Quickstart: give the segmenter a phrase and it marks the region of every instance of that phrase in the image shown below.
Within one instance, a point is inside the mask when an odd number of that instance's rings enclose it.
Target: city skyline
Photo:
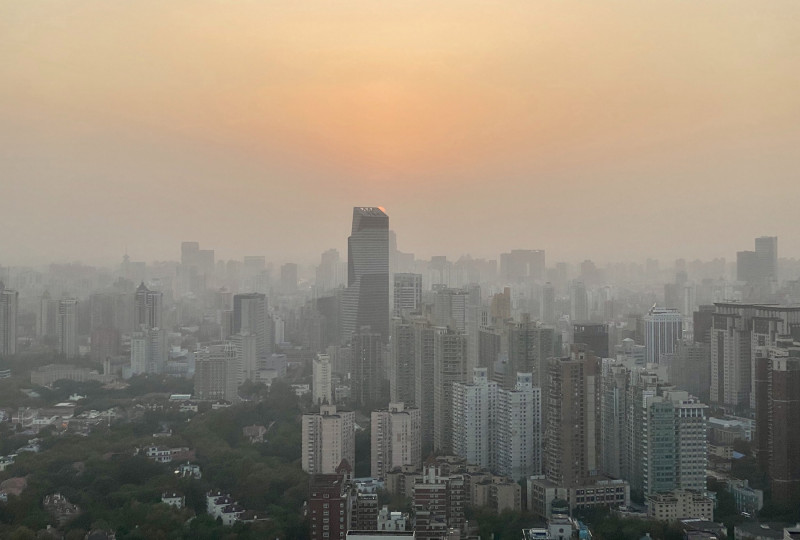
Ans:
[[[380,4],[358,1],[314,8],[254,3],[230,7],[208,2],[69,4],[0,3],[0,27],[6,45],[0,53],[0,164],[4,192],[0,202],[0,226],[16,233],[5,241],[2,264],[27,265],[74,259],[75,246],[92,246],[82,257],[87,264],[113,263],[126,251],[135,259],[174,259],[174,244],[189,237],[216,246],[222,259],[260,252],[294,261],[332,247],[344,252],[342,212],[353,205],[385,205],[399,236],[399,248],[425,259],[433,255],[486,257],[521,246],[544,249],[558,261],[734,257],[742,247],[735,238],[781,236],[783,254],[800,254],[800,241],[785,218],[800,194],[795,150],[800,142],[800,83],[793,65],[800,48],[795,38],[796,2],[780,1],[755,9],[745,1],[687,6],[624,1],[611,5],[566,1],[548,7],[513,1],[501,10],[476,2]],[[294,220],[299,207],[316,219]]]

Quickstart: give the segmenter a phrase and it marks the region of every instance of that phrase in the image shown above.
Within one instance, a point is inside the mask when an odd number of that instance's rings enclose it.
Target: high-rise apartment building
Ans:
[[[420,309],[422,302],[422,275],[411,273],[396,273],[393,277],[393,313],[396,318],[406,313],[411,313]]]
[[[800,416],[800,343],[795,342],[788,336],[783,336],[778,342],[776,347],[760,349],[755,360],[756,364],[756,445],[758,461],[769,477],[773,502],[795,508],[800,501],[800,434],[797,428],[797,420]]]
[[[588,349],[601,358],[609,358],[609,338],[608,325],[601,323],[587,324],[589,323],[578,323],[573,325],[573,342],[587,345]]]
[[[644,317],[644,339],[646,359],[646,363],[659,363],[662,356],[666,354],[674,354],[677,343],[682,339],[683,319],[681,312],[675,309],[659,308],[654,306]]]
[[[441,288],[435,292],[434,299],[432,319],[433,324],[437,326],[447,327],[458,332],[465,332],[466,328],[468,293],[461,289]]]
[[[347,342],[353,333],[365,326],[370,326],[374,332],[380,334],[383,341],[389,339],[389,216],[379,207],[356,207],[353,211],[352,235],[348,238],[348,282],[342,298],[341,332],[343,342]]]
[[[195,380],[194,384],[195,398],[203,400],[222,400],[234,403],[239,401],[238,391],[239,365],[236,352],[236,348],[232,342],[222,342],[224,343],[211,344],[199,349],[195,354]]]
[[[298,266],[294,263],[286,263],[281,266],[280,271],[280,280],[281,290],[285,293],[291,293],[297,291],[298,281]]]
[[[396,468],[408,465],[418,468],[421,464],[421,440],[420,435],[421,419],[419,409],[406,407],[403,403],[390,403],[387,409],[371,412],[371,474],[373,478],[385,479],[388,472]]]
[[[434,447],[434,396],[435,392],[434,379],[434,339],[435,333],[441,329],[435,330],[424,317],[412,320],[414,336],[414,350],[415,406],[420,409],[422,418],[421,427],[423,452],[427,455]]]
[[[52,299],[48,291],[45,291],[40,299],[37,312],[36,334],[38,338],[57,336],[57,324],[58,300]]]
[[[312,363],[312,399],[314,404],[333,404],[332,369],[330,358],[327,354],[318,354]]]
[[[131,373],[135,375],[142,374],[154,374],[163,373],[166,364],[168,353],[168,347],[165,330],[160,328],[143,329],[141,331],[135,332],[131,335],[130,344],[130,359]]]
[[[0,281],[0,356],[16,355],[17,327],[18,292],[10,289],[6,289],[2,281]]]
[[[547,281],[542,288],[540,306],[540,319],[546,324],[554,324],[557,320],[555,308],[555,289],[551,283]]]
[[[350,464],[355,464],[355,412],[337,411],[336,405],[321,405],[319,413],[304,414],[302,418],[302,469],[310,474],[330,474],[335,472],[343,460]]]
[[[570,319],[574,322],[584,322],[589,321],[589,296],[585,284],[581,281],[574,281],[570,288]]]
[[[496,461],[493,444],[493,432],[496,426],[494,416],[497,412],[497,400],[498,384],[489,379],[487,368],[474,368],[472,382],[453,383],[453,454],[465,458],[468,463],[478,465],[489,470],[494,467]]]
[[[548,364],[549,372],[547,423],[546,435],[545,474],[548,480],[560,486],[575,486],[599,470],[600,448],[600,362],[599,358],[574,344],[570,357],[550,359]]]
[[[57,331],[59,347],[59,353],[63,355],[67,358],[74,358],[79,355],[78,332],[78,300],[74,298],[64,298],[59,300],[57,318]]]
[[[256,336],[248,333],[238,333],[230,336],[228,340],[234,345],[238,367],[238,383],[241,384],[245,381],[255,381],[259,370],[263,365],[258,356]]]
[[[232,334],[249,334],[256,337],[256,348],[259,359],[266,358],[272,351],[272,334],[267,313],[268,305],[266,296],[260,293],[234,294],[233,301],[233,321]]]
[[[755,250],[759,280],[760,279],[767,282],[777,282],[778,277],[777,270],[778,246],[777,247],[778,237],[761,236],[755,239]]]
[[[542,465],[541,440],[541,389],[533,386],[533,378],[531,373],[517,373],[516,386],[512,390],[499,389],[497,395],[497,411],[494,416],[496,423],[494,437],[496,453],[496,473],[517,480],[535,474],[540,474]]]
[[[394,317],[391,322],[390,378],[390,388],[391,402],[402,402],[409,406],[414,406],[416,402],[415,378],[416,364],[414,327],[412,323],[405,319]]]
[[[467,336],[450,329],[435,326],[434,335],[433,406],[433,428],[434,448],[443,453],[452,453],[452,426],[453,384],[466,381],[468,376],[467,355]]]
[[[507,342],[508,368],[502,386],[507,389],[513,389],[517,383],[516,373],[533,373],[533,385],[540,388],[546,386],[547,360],[556,354],[555,329],[530,320],[527,315],[523,315],[523,320],[519,322],[510,322],[506,324],[505,335]]]
[[[163,296],[160,291],[151,291],[142,282],[137,289],[135,293],[134,304],[134,325],[137,330],[141,328],[147,329],[158,328],[162,328],[162,300]]]
[[[365,327],[352,334],[350,345],[352,350],[351,395],[353,401],[361,406],[375,406],[385,402],[386,396],[382,395],[383,374],[382,353],[383,347],[381,334],[372,331],[370,327]]]

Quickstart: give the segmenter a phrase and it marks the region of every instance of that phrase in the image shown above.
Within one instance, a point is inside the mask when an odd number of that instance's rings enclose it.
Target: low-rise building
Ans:
[[[60,493],[54,493],[44,497],[43,503],[43,507],[61,527],[76,517],[81,513],[80,509],[77,505],[73,504]]]
[[[674,521],[693,518],[701,518],[713,521],[714,500],[704,493],[690,490],[675,490],[668,492],[653,494],[647,497],[647,514],[649,518],[661,521]]]
[[[552,513],[552,503],[556,500],[566,501],[570,511],[577,509],[587,509],[597,507],[617,507],[630,505],[630,484],[624,480],[607,478],[602,476],[588,479],[577,485],[567,487],[559,485],[549,480],[543,475],[529,477],[527,481],[528,510],[541,517],[548,518]]]
[[[168,505],[172,506],[178,509],[182,509],[185,505],[185,496],[179,493],[175,492],[162,492],[161,502]]]

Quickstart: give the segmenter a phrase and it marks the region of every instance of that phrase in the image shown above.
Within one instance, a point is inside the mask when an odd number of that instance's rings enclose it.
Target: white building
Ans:
[[[654,306],[644,317],[645,333],[644,339],[645,343],[645,357],[646,363],[659,363],[661,356],[668,354],[674,354],[676,350],[676,344],[682,339],[683,317],[677,309],[659,308]]]
[[[421,464],[421,417],[419,408],[406,408],[403,403],[390,403],[387,410],[373,411],[371,415],[371,476],[380,479],[386,478],[386,474],[395,468],[410,465],[417,467]]]
[[[258,358],[258,349],[257,351],[258,340],[257,336],[248,332],[232,334],[229,338],[235,349],[238,367],[238,383],[242,384],[245,380],[256,381],[259,369]]]
[[[457,383],[453,385],[453,453],[466,459],[468,463],[475,464],[487,469],[491,468],[494,463],[491,453],[491,429],[494,424],[492,416],[497,409],[492,405],[496,403],[498,387],[497,383],[488,379],[487,368],[474,368],[473,373],[473,381],[469,383]]]
[[[162,373],[167,359],[168,351],[166,334],[165,330],[157,328],[147,329],[143,328],[138,332],[134,332],[131,338],[130,344],[131,356],[131,373],[135,375],[147,373]]]
[[[355,412],[337,411],[335,405],[321,405],[319,413],[304,414],[302,418],[302,469],[310,474],[334,474],[340,463],[345,459],[351,468],[355,462]]]
[[[312,364],[312,395],[313,403],[318,404],[333,404],[332,373],[332,368],[330,358],[327,354],[318,354]]]
[[[239,401],[238,390],[238,382],[239,366],[236,354],[236,350],[232,342],[224,342],[206,346],[195,353],[195,398],[202,400],[224,400],[232,403]]]

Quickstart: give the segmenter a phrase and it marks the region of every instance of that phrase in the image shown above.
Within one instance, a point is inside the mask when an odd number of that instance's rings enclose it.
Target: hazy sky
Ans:
[[[311,262],[327,247],[345,248],[353,205],[385,206],[401,249],[426,258],[433,254],[488,256],[513,248],[546,248],[549,260],[625,260],[734,257],[737,250],[751,249],[754,235],[778,235],[781,256],[800,257],[797,217],[800,200],[800,4],[797,0],[641,1],[445,1],[371,0],[366,1],[0,0],[0,265],[37,264],[57,260],[119,262],[126,246],[133,260],[178,259],[180,240],[197,240],[224,259],[266,253],[272,260]]]

